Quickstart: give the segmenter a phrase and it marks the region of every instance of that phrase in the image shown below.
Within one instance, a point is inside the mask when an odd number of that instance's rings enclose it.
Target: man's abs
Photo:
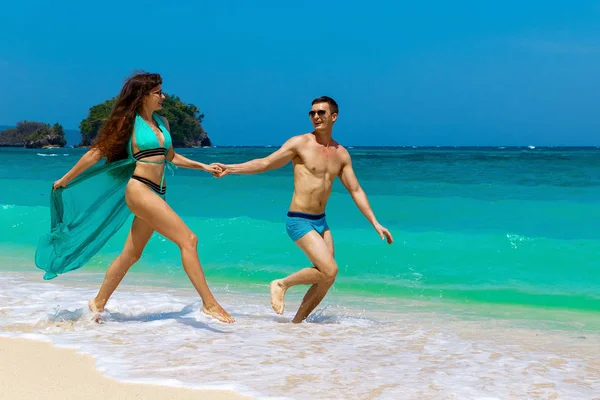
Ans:
[[[319,214],[325,212],[326,205],[331,193],[332,182],[328,179],[320,179],[313,177],[310,179],[295,179],[294,193],[292,199],[290,207],[290,211],[295,211],[314,214]]]

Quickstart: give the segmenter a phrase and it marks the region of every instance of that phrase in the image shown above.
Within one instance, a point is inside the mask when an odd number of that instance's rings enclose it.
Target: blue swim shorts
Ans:
[[[320,235],[329,228],[327,224],[325,214],[311,214],[299,212],[289,211],[286,218],[286,230],[289,236],[294,242],[313,230],[317,231]]]

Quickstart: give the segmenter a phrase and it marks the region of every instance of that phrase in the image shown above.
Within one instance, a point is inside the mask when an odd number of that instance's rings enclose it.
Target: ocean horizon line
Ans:
[[[362,145],[342,144],[344,147],[352,149],[449,149],[453,150],[458,149],[465,150],[472,149],[476,150],[487,149],[528,149],[532,150],[537,149],[583,149],[587,150],[594,149],[600,149],[600,145]],[[239,145],[218,145],[195,147],[174,147],[179,149],[202,148],[247,148],[252,149],[277,148],[281,147],[281,144],[267,145],[269,144],[260,145],[243,144]],[[54,147],[48,149],[83,148],[87,148],[85,145],[80,147],[71,145],[63,147]],[[16,146],[0,146],[10,148]],[[32,148],[31,150],[36,150],[36,148]]]

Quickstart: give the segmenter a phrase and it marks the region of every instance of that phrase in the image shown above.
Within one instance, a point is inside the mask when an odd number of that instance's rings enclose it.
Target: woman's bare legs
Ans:
[[[130,232],[120,255],[112,262],[107,271],[104,280],[96,297],[89,302],[89,307],[92,312],[97,313],[101,313],[110,297],[132,265],[139,260],[146,245],[154,231],[147,222],[135,216],[132,224]]]
[[[166,202],[140,181],[131,180],[128,185],[126,191],[126,200],[129,207],[135,215],[146,222],[148,226],[176,244],[180,248],[183,266],[190,280],[203,301],[203,311],[221,321],[230,323],[236,321],[219,304],[214,297],[207,284],[199,259],[197,248],[198,240],[196,236]]]

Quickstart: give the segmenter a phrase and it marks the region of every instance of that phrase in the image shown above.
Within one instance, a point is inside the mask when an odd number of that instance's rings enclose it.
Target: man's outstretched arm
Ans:
[[[361,187],[354,173],[350,156],[347,152],[344,160],[344,164],[340,173],[339,177],[342,183],[351,195],[355,203],[359,209],[372,225],[380,236],[382,240],[386,239],[388,244],[393,243],[393,238],[390,232],[386,228],[379,224],[374,214],[364,191]]]
[[[276,151],[264,158],[256,159],[240,164],[228,164],[215,163],[223,169],[223,171],[219,176],[220,177],[230,174],[256,174],[268,171],[273,169],[277,169],[282,167],[292,160],[297,153],[297,146],[302,138],[298,136],[289,139]]]

